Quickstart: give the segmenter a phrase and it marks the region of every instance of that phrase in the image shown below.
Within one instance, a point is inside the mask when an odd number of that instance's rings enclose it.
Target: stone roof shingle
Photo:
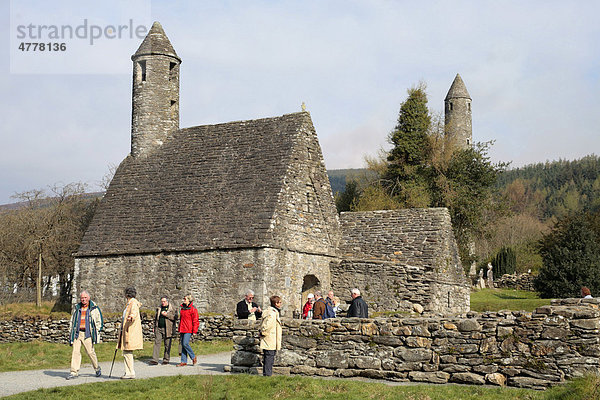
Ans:
[[[160,147],[145,157],[127,157],[120,165],[83,239],[77,256],[128,254],[168,251],[197,251],[220,248],[262,247],[274,244],[272,217],[276,209],[286,172],[292,158],[295,138],[303,130],[314,129],[309,114],[302,112],[279,117],[194,127],[178,130]]]

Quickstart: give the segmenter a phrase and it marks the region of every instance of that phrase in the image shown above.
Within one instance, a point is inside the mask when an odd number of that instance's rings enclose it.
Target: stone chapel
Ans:
[[[372,309],[442,313],[463,313],[469,310],[469,286],[461,265],[448,211],[442,208],[363,212],[337,213],[318,138],[309,113],[301,112],[268,118],[179,128],[179,75],[181,61],[159,23],[155,22],[133,57],[131,151],[119,166],[75,255],[74,303],[80,290],[88,290],[95,301],[108,311],[121,311],[124,287],[136,286],[139,300],[148,308],[156,306],[161,296],[167,296],[177,304],[184,295],[191,294],[200,313],[209,312],[231,314],[248,289],[255,290],[257,302],[266,306],[270,295],[283,296],[285,314],[290,317],[293,310],[299,310],[309,291],[333,289],[344,300],[350,300],[349,290],[357,286]],[[445,100],[452,119],[461,114],[464,121],[456,124],[465,145],[470,144],[470,98],[458,74]]]

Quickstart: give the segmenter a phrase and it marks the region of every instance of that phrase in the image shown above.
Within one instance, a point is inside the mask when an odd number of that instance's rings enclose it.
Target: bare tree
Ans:
[[[72,255],[77,249],[97,204],[97,199],[86,199],[84,195],[86,187],[83,183],[72,183],[65,185],[56,185],[50,188],[49,198],[42,190],[24,192],[14,196],[25,204],[22,208],[0,215],[0,272],[4,281],[4,289],[16,287],[17,291],[32,292],[33,288],[37,288],[37,302],[41,301],[42,292],[48,292],[52,277],[58,276],[60,289],[60,300],[69,301],[74,263]]]

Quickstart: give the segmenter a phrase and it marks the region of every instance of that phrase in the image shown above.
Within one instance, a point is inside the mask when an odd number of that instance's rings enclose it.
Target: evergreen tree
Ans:
[[[335,196],[335,200],[336,206],[338,213],[342,212],[351,211],[354,204],[357,202],[360,195],[358,188],[358,184],[355,180],[351,180],[346,183],[345,190],[340,195],[339,191]]]
[[[429,202],[426,193],[425,166],[429,159],[431,148],[428,133],[431,123],[431,118],[427,105],[426,86],[422,83],[416,87],[408,90],[408,97],[401,105],[396,127],[391,133],[389,139],[393,146],[387,157],[388,165],[383,178],[384,185],[392,196],[399,196],[398,200],[408,206],[427,206],[427,204],[414,204]]]
[[[540,251],[543,261],[543,266],[534,282],[535,287],[544,298],[552,298],[579,297],[581,286],[588,286],[594,294],[600,293],[600,246],[597,221],[599,216],[586,214],[566,217],[558,221],[553,230],[540,241]]]
[[[516,270],[516,253],[512,248],[508,247],[502,247],[498,252],[492,261],[493,269],[494,276],[499,278],[505,274],[514,274]]]

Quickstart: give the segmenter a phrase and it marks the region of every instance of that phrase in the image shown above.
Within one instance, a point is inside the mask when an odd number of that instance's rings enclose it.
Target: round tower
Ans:
[[[160,147],[167,138],[169,134],[179,129],[179,68],[181,60],[177,55],[159,22],[154,22],[149,32],[136,52],[132,57],[133,65],[131,148],[131,155],[135,157],[145,154],[155,148]]]
[[[464,150],[472,146],[472,121],[471,98],[461,77],[457,74],[449,90],[445,99],[445,130],[446,134],[455,136],[457,145]]]

